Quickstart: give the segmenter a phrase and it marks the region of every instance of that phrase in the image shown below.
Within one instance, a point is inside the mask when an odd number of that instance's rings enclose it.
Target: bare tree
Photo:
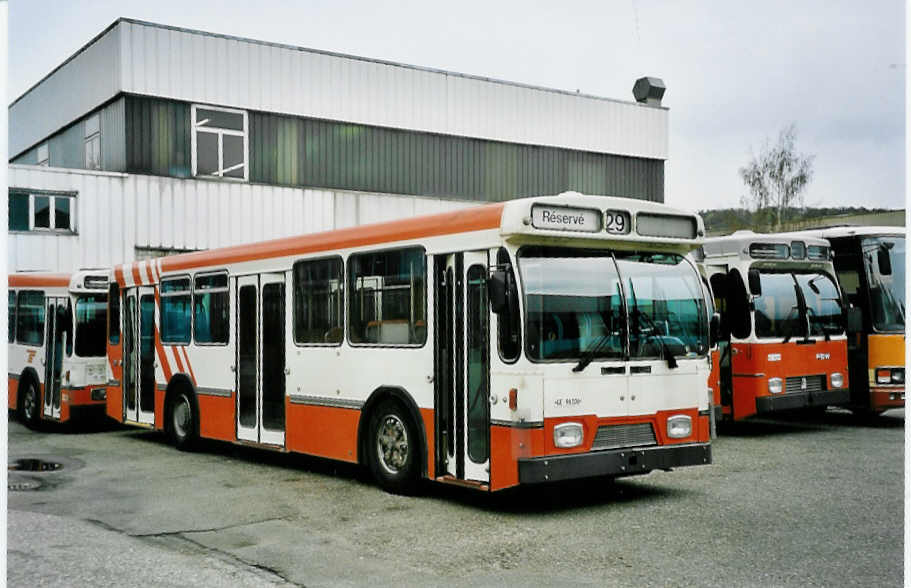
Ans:
[[[758,156],[754,154],[750,162],[737,170],[751,194],[741,198],[742,205],[747,208],[754,208],[758,211],[769,210],[774,214],[776,232],[781,228],[782,214],[788,208],[803,204],[803,193],[812,178],[814,156],[795,153],[796,126],[792,123],[781,131],[776,145],[770,145],[768,139]]]

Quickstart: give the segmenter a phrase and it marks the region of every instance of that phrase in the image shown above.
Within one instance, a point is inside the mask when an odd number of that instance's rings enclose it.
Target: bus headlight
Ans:
[[[843,374],[837,372],[831,374],[830,378],[831,384],[831,388],[835,389],[842,388],[844,384],[844,379]]]
[[[904,384],[904,368],[893,368],[891,371],[891,383],[896,384]]]
[[[768,391],[773,394],[777,394],[782,392],[783,387],[783,383],[781,378],[773,377],[768,380]]]
[[[675,415],[667,418],[667,433],[668,437],[676,439],[685,438],[690,436],[692,431],[692,420],[690,416],[686,415]]]
[[[576,447],[582,444],[583,440],[583,424],[574,422],[558,424],[554,428],[554,445],[559,448],[569,448]]]

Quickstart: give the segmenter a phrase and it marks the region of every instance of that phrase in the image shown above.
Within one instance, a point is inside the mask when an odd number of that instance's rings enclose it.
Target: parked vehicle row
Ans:
[[[820,236],[740,234],[706,241],[700,216],[648,201],[570,194],[522,199],[449,213],[123,264],[106,271],[81,271],[69,276],[19,274],[10,276],[10,405],[30,427],[42,419],[65,422],[79,409],[100,408],[117,422],[164,431],[180,449],[207,438],[364,464],[387,490],[407,493],[420,478],[494,491],[518,485],[597,475],[624,476],[710,463],[715,418],[738,420],[777,410],[847,404],[865,410],[904,405],[903,361],[881,359],[887,329],[904,320],[903,235],[865,233],[860,259],[875,259],[846,299],[839,286],[841,256]],[[870,382],[849,361],[849,339],[866,349],[873,372]]]

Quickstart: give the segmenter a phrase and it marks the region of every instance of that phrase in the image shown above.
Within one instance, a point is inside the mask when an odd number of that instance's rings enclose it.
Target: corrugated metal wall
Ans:
[[[135,247],[170,249],[205,249],[262,240],[467,207],[470,203],[431,198],[307,189],[117,173],[80,171],[32,166],[10,165],[9,184],[11,188],[78,192],[76,210],[78,235],[64,236],[36,232],[7,234],[9,271],[35,270],[68,271],[82,267],[103,267],[135,259]]]
[[[668,111],[638,104],[490,80],[458,74],[179,29],[123,19],[10,107],[10,153],[13,157],[122,92],[307,117],[506,142],[665,160],[668,152]]]
[[[267,184],[445,197],[470,200],[497,201],[523,196],[559,193],[570,189],[592,194],[618,195],[661,202],[664,197],[663,161],[505,143],[263,113],[249,112],[250,181]],[[186,177],[191,176],[189,104],[142,97],[126,96],[127,172]]]
[[[8,154],[13,157],[71,123],[109,100],[122,91],[121,58],[123,47],[120,25],[113,27],[74,56],[9,107],[9,139]]]
[[[110,104],[101,111],[102,157],[102,169],[108,171],[122,171],[126,169],[125,98],[121,97]]]

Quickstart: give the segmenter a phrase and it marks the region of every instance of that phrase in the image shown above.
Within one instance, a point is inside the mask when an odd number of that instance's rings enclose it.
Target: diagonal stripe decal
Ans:
[[[181,347],[181,352],[182,350],[185,360],[185,364],[188,370],[192,381],[195,387],[197,384],[197,380],[196,382],[195,374],[189,360],[187,349],[186,347]]]

